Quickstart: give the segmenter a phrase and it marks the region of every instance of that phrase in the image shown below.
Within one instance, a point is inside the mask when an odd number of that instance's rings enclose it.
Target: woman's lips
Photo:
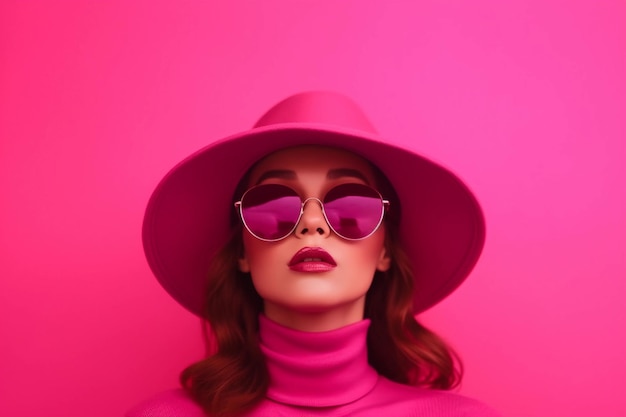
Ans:
[[[335,261],[330,254],[323,249],[318,247],[316,248],[305,247],[298,251],[289,262],[288,266],[291,270],[299,272],[325,272],[334,269],[337,265]]]

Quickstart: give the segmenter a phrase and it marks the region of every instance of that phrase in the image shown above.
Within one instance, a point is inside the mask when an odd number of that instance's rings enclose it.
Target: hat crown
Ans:
[[[320,91],[312,91],[293,95],[279,102],[264,114],[254,126],[256,128],[272,125],[291,123],[325,125],[358,130],[372,134],[377,134],[377,132],[361,108],[349,98],[339,93]]]

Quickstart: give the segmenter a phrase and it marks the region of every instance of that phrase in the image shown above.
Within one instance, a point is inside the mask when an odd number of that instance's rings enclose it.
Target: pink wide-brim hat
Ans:
[[[424,311],[450,294],[465,280],[479,258],[485,239],[484,217],[475,196],[457,176],[447,169],[407,148],[382,139],[376,132],[362,111],[353,101],[342,95],[330,92],[306,92],[291,96],[272,107],[252,129],[233,135],[204,147],[178,164],[162,179],[149,200],[143,223],[143,243],[148,262],[157,279],[170,295],[190,311],[202,317],[205,306],[209,264],[216,253],[231,236],[231,219],[236,186],[251,166],[264,157],[278,150],[301,145],[320,145],[345,149],[370,161],[384,173],[396,190],[402,209],[400,224],[400,241],[411,262],[415,277],[414,308],[415,314]]]

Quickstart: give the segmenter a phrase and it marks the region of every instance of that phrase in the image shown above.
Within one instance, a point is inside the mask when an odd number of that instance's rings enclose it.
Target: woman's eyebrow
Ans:
[[[369,185],[369,181],[365,175],[359,170],[346,168],[330,169],[326,176],[329,179],[338,179],[346,177],[353,177],[362,180],[364,183]],[[298,179],[295,171],[291,170],[270,170],[263,173],[256,182],[257,185],[268,179],[276,179],[274,178],[292,180]]]
[[[345,177],[354,177],[362,180],[365,184],[369,185],[369,181],[366,177],[361,171],[353,169],[343,168],[333,169],[328,171],[327,175],[327,179],[337,179]]]
[[[297,179],[297,175],[296,175],[295,171],[289,170],[270,170],[265,172],[260,176],[255,185],[257,185],[270,178],[289,179]]]

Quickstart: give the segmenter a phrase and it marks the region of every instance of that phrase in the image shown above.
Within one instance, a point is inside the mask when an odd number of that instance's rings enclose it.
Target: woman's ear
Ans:
[[[250,268],[249,263],[245,255],[244,255],[238,259],[238,267],[240,272],[244,273],[248,273],[250,272]]]
[[[380,257],[379,257],[376,269],[381,272],[385,272],[390,269],[391,263],[391,259],[389,255],[388,256],[387,251],[385,247],[383,247],[381,251]]]

